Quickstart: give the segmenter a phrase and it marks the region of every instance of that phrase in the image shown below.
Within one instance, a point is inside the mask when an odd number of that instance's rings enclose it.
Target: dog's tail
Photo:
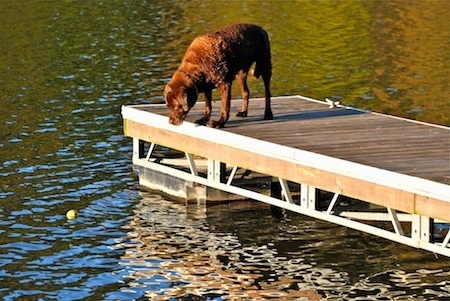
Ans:
[[[262,60],[257,60],[255,64],[255,68],[250,70],[249,71],[249,75],[251,75],[258,79],[262,74],[263,72],[269,79],[271,75],[272,64],[271,66],[270,51],[268,47],[267,54]]]

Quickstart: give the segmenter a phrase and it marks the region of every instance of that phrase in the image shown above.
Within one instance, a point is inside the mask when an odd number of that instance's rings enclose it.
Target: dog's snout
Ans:
[[[169,119],[169,123],[173,125],[180,125],[184,122],[183,121],[182,119],[179,119],[171,117]]]

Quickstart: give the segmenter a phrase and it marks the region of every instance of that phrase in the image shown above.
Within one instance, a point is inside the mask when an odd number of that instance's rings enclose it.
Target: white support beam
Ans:
[[[133,138],[133,159],[139,159],[140,155],[139,153],[140,145],[140,139],[136,138]]]
[[[222,165],[223,163],[217,160],[212,159],[208,159],[208,168],[207,179],[214,182],[218,182],[220,183],[223,176],[222,174],[223,170],[222,169]]]
[[[444,248],[447,247],[447,246],[450,241],[450,231],[449,229],[443,241],[442,245]]]
[[[288,185],[287,181],[281,178],[278,178],[279,180],[280,185],[282,193],[282,195],[287,202],[292,203],[293,203],[292,194],[291,196],[290,190],[288,186]]]
[[[326,214],[330,214],[332,213],[332,209],[333,209],[337,201],[340,194],[339,193],[335,193],[333,196],[333,197],[327,209]]]
[[[430,232],[432,220],[431,218],[425,216],[421,216],[421,240],[426,242],[430,242],[432,238],[432,233]]]
[[[388,213],[379,212],[365,211],[344,211],[339,213],[339,216],[345,217],[347,218],[363,220],[372,221],[391,221],[391,218]],[[412,222],[413,218],[413,215],[404,213],[399,213],[397,212],[396,214],[399,221],[402,222]],[[435,220],[435,223],[448,223],[448,222],[441,220]]]
[[[153,153],[154,150],[156,145],[155,143],[151,143],[149,147],[148,154],[147,152],[146,160],[149,161],[152,153]]]
[[[419,246],[422,242],[426,242],[426,243],[430,242],[430,218],[425,216],[415,214],[413,217],[411,226],[412,228],[412,238]]]
[[[198,171],[196,167],[195,161],[191,153],[185,153],[186,158],[187,158],[191,173],[192,174],[196,176],[198,175]]]
[[[316,188],[310,185],[302,184],[301,185],[301,206],[308,209],[315,210],[316,208]]]
[[[390,217],[395,233],[402,236],[404,235],[404,233],[401,225],[396,212],[394,209],[388,208],[387,207],[387,211]]]
[[[231,184],[237,171],[238,167],[239,166],[234,166],[231,172],[227,182],[226,184],[228,185],[232,185]]]

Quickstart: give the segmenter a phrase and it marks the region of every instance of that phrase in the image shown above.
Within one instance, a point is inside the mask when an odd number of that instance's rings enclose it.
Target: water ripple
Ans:
[[[294,215],[274,218],[267,207],[226,204],[208,207],[171,202],[157,194],[136,192],[137,178],[131,167],[132,141],[123,135],[120,107],[125,104],[164,102],[162,91],[193,36],[211,30],[211,24],[228,23],[243,17],[233,12],[252,11],[252,16],[263,16],[273,44],[274,73],[272,91],[279,95],[304,93],[319,98],[330,95],[345,102],[395,113],[417,116],[425,120],[448,123],[441,104],[446,104],[448,71],[442,67],[449,59],[441,54],[439,38],[449,40],[439,24],[447,24],[445,7],[431,2],[359,1],[276,3],[276,14],[270,1],[230,1],[224,6],[197,1],[144,1],[53,1],[1,1],[0,51],[2,70],[0,77],[2,84],[0,115],[0,299],[5,300],[240,300],[286,299],[299,300],[390,300],[394,299],[443,300],[450,298],[450,273],[446,259],[329,224]],[[261,81],[252,88],[252,96],[262,95]],[[66,218],[66,212],[73,209],[79,214],[73,221]],[[410,29],[404,19],[423,22]],[[196,15],[199,22],[185,23],[189,15]],[[410,44],[397,37],[410,35]],[[429,94],[437,98],[430,103]]]

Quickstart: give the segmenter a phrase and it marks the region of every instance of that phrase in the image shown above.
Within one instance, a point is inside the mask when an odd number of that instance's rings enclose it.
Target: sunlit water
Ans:
[[[0,1],[0,217],[0,297],[4,300],[207,300],[281,299],[314,300],[447,300],[450,296],[450,271],[448,259],[334,225],[291,214],[278,218],[272,216],[269,208],[252,203],[209,206],[177,204],[155,193],[140,193],[131,164],[131,140],[123,136],[119,106],[126,104],[162,101],[161,91],[194,35],[238,21],[259,23],[268,30],[272,43],[274,67],[273,95],[302,94],[318,98],[331,97],[356,106],[443,124],[450,124],[448,111],[449,39],[449,3],[438,1],[416,2],[378,1],[228,2],[138,1],[72,2]],[[251,80],[252,96],[262,96],[261,82]],[[71,208],[80,212],[75,220],[67,220],[65,214]]]

